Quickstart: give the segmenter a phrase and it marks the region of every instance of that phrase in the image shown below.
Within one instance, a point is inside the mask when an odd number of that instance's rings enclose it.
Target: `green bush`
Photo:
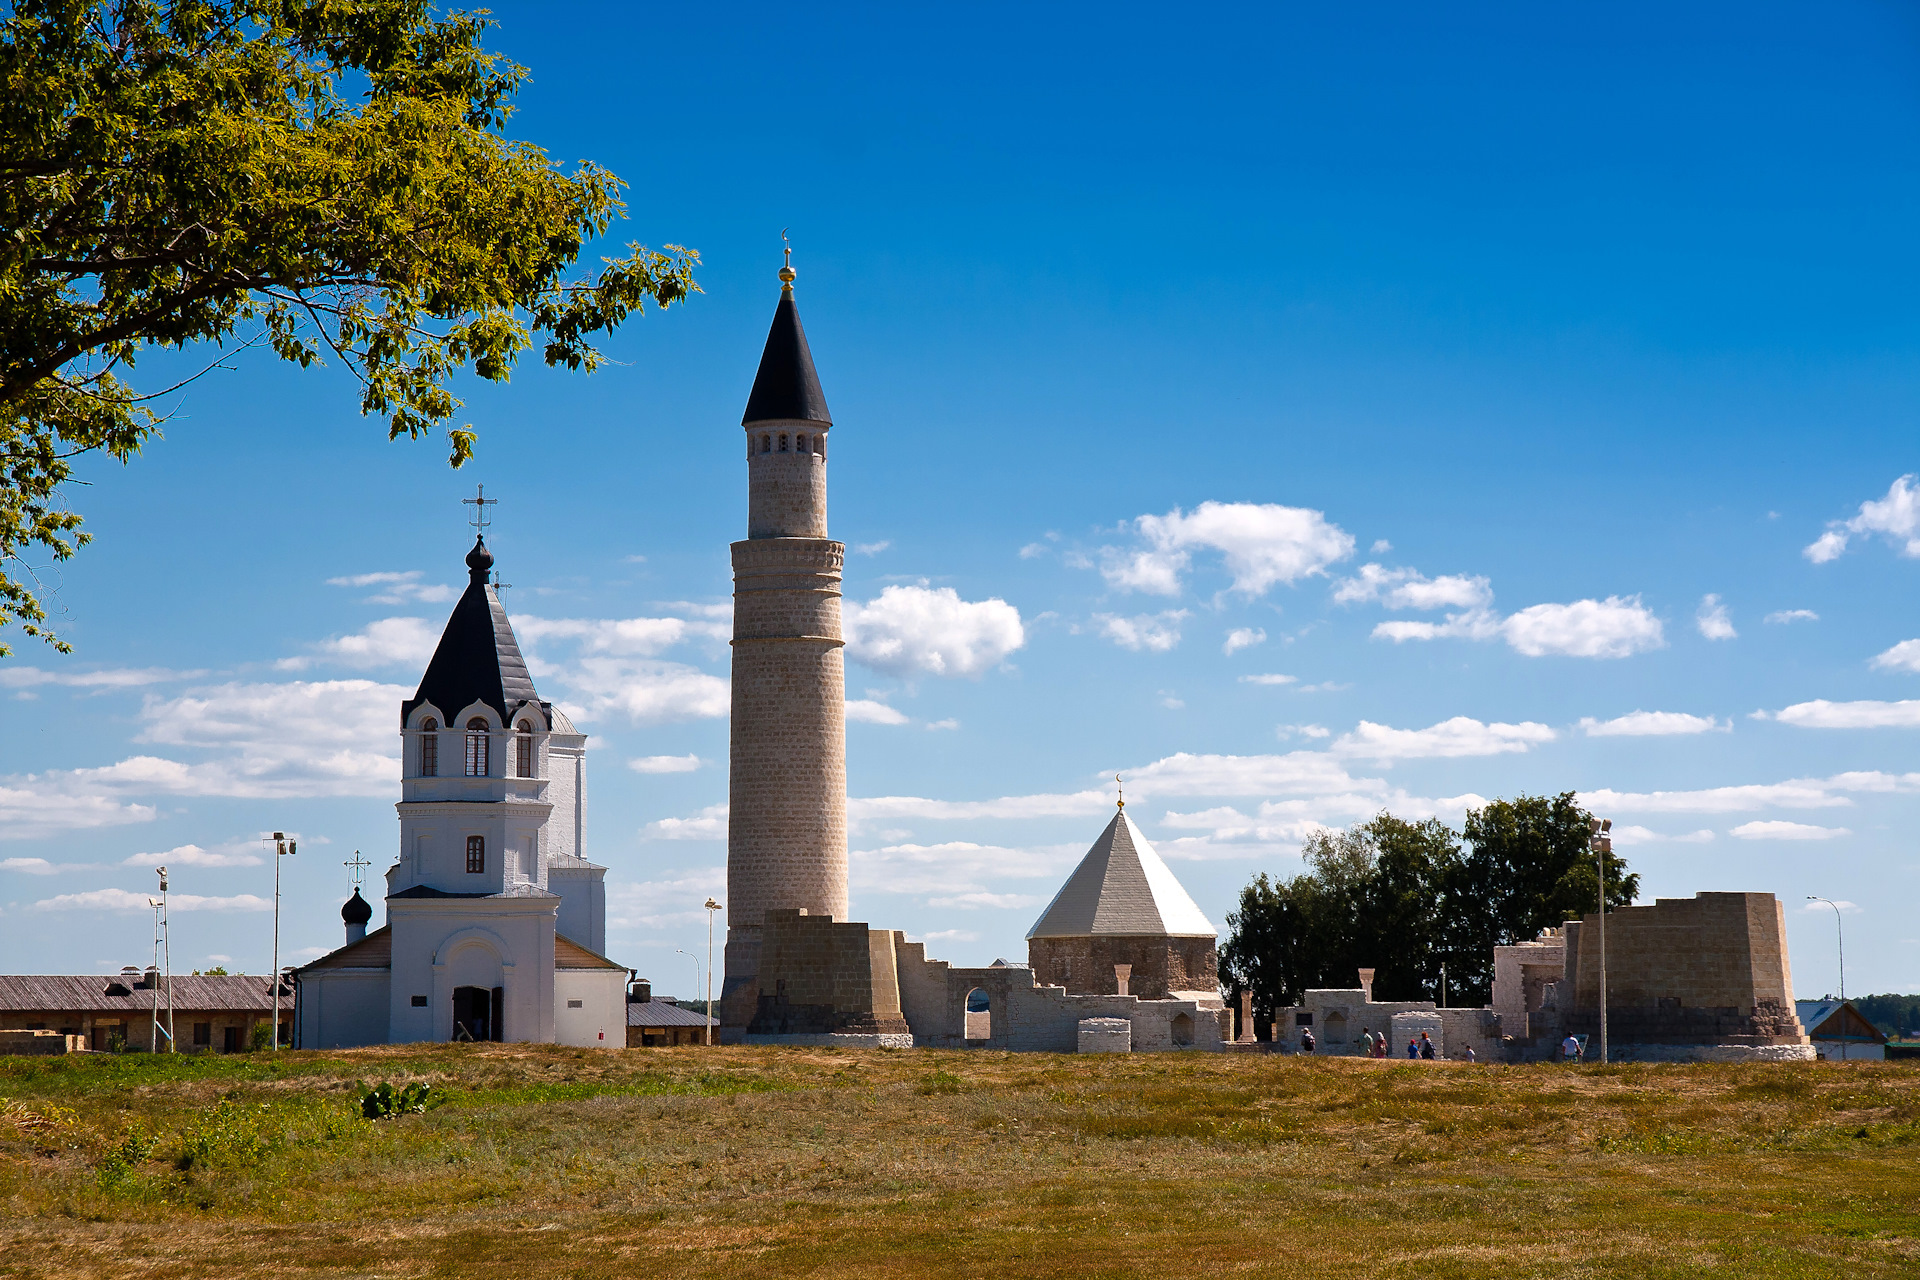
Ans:
[[[448,1099],[445,1090],[435,1090],[431,1085],[421,1082],[408,1083],[398,1090],[389,1082],[383,1082],[360,1095],[359,1103],[362,1115],[369,1120],[390,1119],[403,1114],[421,1114],[445,1104]]]

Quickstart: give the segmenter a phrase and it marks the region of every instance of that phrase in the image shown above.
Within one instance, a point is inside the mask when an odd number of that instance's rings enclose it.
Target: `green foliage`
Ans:
[[[193,970],[193,976],[227,976],[229,972],[224,966],[217,966],[202,970]]]
[[[1851,1003],[1883,1033],[1908,1038],[1920,1035],[1920,995],[1904,995],[1888,993],[1854,998]]]
[[[95,1178],[102,1189],[111,1190],[122,1184],[151,1154],[158,1141],[156,1137],[142,1129],[128,1128],[108,1148],[95,1167]]]
[[[391,1119],[404,1114],[421,1114],[444,1105],[449,1100],[445,1090],[435,1090],[431,1085],[421,1082],[408,1083],[397,1091],[390,1082],[383,1082],[360,1095],[359,1105],[362,1116],[369,1120]]]
[[[1221,969],[1234,995],[1251,990],[1260,1026],[1308,989],[1352,986],[1361,967],[1375,968],[1374,993],[1381,1000],[1442,999],[1453,1005],[1483,1004],[1490,1000],[1492,948],[1524,940],[1594,907],[1598,876],[1589,847],[1589,815],[1567,794],[1494,802],[1467,815],[1463,837],[1435,819],[1413,822],[1384,813],[1345,832],[1318,832],[1305,843],[1306,873],[1282,881],[1260,874],[1243,890],[1221,953]],[[1637,895],[1638,881],[1617,857],[1608,858],[1609,903],[1627,905]]]
[[[331,356],[358,377],[362,412],[386,417],[390,437],[431,435],[461,408],[447,383],[462,370],[503,383],[522,352],[538,343],[546,364],[591,371],[602,362],[591,342],[652,302],[663,308],[696,292],[693,251],[632,245],[591,279],[567,277],[583,249],[624,213],[619,178],[587,162],[565,173],[538,147],[505,136],[513,96],[528,72],[481,47],[491,22],[481,14],[438,14],[426,0],[15,0],[0,16],[0,618],[54,644],[26,557],[37,551],[62,561],[90,539],[61,498],[77,457],[99,453],[127,463],[159,429],[155,398],[125,381],[144,349],[213,343],[225,350],[261,345],[303,367]],[[471,457],[476,435],[466,425],[447,432],[453,466]]]
[[[282,1145],[285,1139],[284,1129],[277,1121],[271,1107],[263,1102],[244,1107],[231,1098],[225,1098],[182,1134],[174,1165],[177,1170],[246,1168],[258,1163]]]
[[[935,1070],[920,1083],[917,1090],[924,1096],[959,1093],[964,1086],[960,1077],[950,1072]]]
[[[271,1022],[258,1022],[250,1029],[247,1048],[248,1052],[260,1052],[268,1050],[271,1046],[273,1034],[273,1028]]]

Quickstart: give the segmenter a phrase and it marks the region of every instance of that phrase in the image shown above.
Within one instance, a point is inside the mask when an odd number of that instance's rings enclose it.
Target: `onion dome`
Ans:
[[[356,887],[351,898],[341,908],[341,918],[346,924],[364,926],[372,919],[373,909],[361,895],[360,889]]]

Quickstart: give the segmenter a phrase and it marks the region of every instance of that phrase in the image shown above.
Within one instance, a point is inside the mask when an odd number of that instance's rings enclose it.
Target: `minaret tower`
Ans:
[[[720,1018],[723,1028],[739,1033],[755,1015],[764,916],[770,908],[795,908],[844,920],[848,912],[843,647],[840,603],[844,545],[827,537],[826,500],[827,441],[831,420],[794,301],[790,248],[780,273],[782,291],[743,419],[749,481],[748,539],[731,544],[735,581],[728,851],[728,928]]]

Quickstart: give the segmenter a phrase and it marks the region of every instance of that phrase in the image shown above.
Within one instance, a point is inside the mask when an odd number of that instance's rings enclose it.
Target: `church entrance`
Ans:
[[[461,986],[453,990],[453,1040],[457,1042],[472,1041],[502,1041],[502,1011],[504,987],[492,988]]]

